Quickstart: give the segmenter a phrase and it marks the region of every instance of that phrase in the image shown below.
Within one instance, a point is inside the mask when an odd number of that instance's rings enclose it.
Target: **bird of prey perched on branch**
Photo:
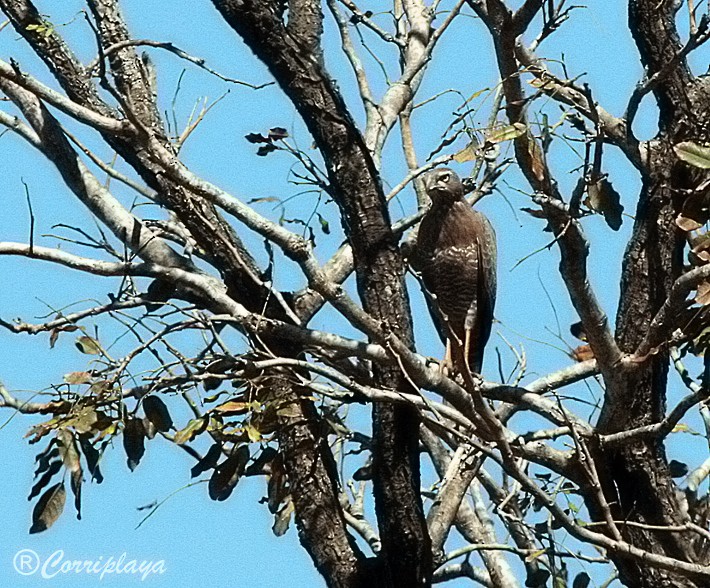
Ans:
[[[413,268],[420,274],[426,292],[429,309],[440,336],[447,346],[445,363],[460,372],[464,369],[477,373],[481,371],[484,347],[490,335],[496,296],[496,276],[497,254],[495,234],[489,221],[483,214],[472,209],[464,197],[464,188],[458,174],[447,168],[438,168],[426,175],[424,179],[425,188],[433,204],[422,219],[411,260]]]

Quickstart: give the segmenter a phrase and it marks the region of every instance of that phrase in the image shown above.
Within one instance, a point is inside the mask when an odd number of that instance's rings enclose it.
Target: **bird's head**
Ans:
[[[427,193],[434,204],[441,204],[458,200],[464,197],[464,190],[463,185],[458,175],[452,170],[448,168],[436,168],[424,176],[424,185]]]

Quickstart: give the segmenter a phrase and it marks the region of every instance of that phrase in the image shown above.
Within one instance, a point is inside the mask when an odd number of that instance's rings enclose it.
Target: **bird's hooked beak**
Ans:
[[[457,183],[457,177],[454,172],[445,168],[441,168],[427,174],[424,178],[424,186],[427,193],[432,199],[446,197],[452,194],[453,190],[453,185]]]
[[[439,191],[443,189],[442,183],[438,174],[428,173],[424,178],[424,186],[427,193],[434,191]]]

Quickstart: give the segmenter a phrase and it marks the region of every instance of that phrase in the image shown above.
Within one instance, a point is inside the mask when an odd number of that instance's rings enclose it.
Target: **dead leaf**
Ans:
[[[531,169],[536,178],[539,182],[543,182],[545,179],[545,165],[542,151],[538,145],[536,140],[531,136],[528,137],[528,150],[531,160]]]
[[[693,192],[685,199],[681,212],[676,219],[677,226],[685,231],[693,231],[698,229],[708,222],[710,218],[710,192],[707,188]]]
[[[213,412],[219,413],[225,416],[236,416],[245,414],[252,410],[252,402],[233,401],[229,401],[214,408]]]
[[[221,464],[216,467],[210,479],[208,486],[209,495],[212,500],[223,501],[227,499],[231,494],[244,471],[250,456],[248,445],[241,445]]]
[[[525,212],[535,218],[541,219],[545,219],[547,218],[545,212],[541,209],[536,209],[524,207],[520,209],[521,211]]]
[[[272,530],[275,536],[279,537],[284,535],[287,531],[290,525],[291,517],[294,511],[294,506],[293,501],[289,499],[282,509],[277,513],[275,515]]]
[[[64,421],[64,427],[73,427],[76,432],[80,434],[88,433],[94,430],[98,430],[103,426],[107,426],[107,421],[111,422],[106,415],[102,413],[97,413],[94,408],[87,406],[83,406],[73,413],[69,418]]]
[[[173,427],[173,422],[166,405],[160,398],[154,395],[150,395],[143,398],[142,403],[144,412],[147,418],[154,426],[157,431],[166,432],[170,431]]]
[[[677,217],[675,222],[678,227],[682,230],[688,232],[693,231],[699,229],[702,225],[695,220],[691,218],[686,216],[681,212]]]
[[[64,507],[66,500],[66,491],[63,481],[46,490],[34,508],[32,518],[32,525],[29,531],[30,535],[44,531],[52,526],[63,512]]]
[[[75,500],[75,507],[77,514],[77,519],[81,520],[81,489],[83,481],[83,472],[79,454],[74,435],[69,430],[61,430],[58,435],[60,454],[65,467],[70,474],[70,484]]]
[[[572,358],[579,362],[586,361],[590,359],[594,359],[594,353],[589,345],[585,344],[577,347],[572,351]]]
[[[696,295],[694,299],[696,303],[701,304],[699,305],[704,306],[710,303],[710,282],[706,281],[699,284],[697,288]]]
[[[710,234],[704,233],[690,239],[691,250],[689,254],[689,260],[694,265],[701,265],[710,262]]]
[[[72,385],[85,384],[90,382],[92,377],[90,372],[82,371],[76,371],[65,374],[63,378],[66,383]]]
[[[288,495],[287,482],[286,474],[284,469],[281,455],[280,454],[272,461],[271,468],[271,474],[268,481],[267,488],[267,504],[270,512],[273,514],[277,513],[281,504]]]
[[[123,444],[127,457],[127,464],[130,470],[134,471],[145,453],[145,448],[144,444],[145,438],[145,431],[142,420],[137,418],[127,418],[123,431]]]
[[[624,208],[620,201],[620,195],[606,178],[602,178],[587,185],[587,192],[588,196],[584,202],[586,206],[598,213],[602,214],[611,229],[618,231],[622,224],[622,215]]]
[[[73,332],[79,329],[79,327],[75,325],[65,325],[54,328],[50,332],[50,337],[49,341],[50,345],[50,348],[54,348],[60,332]],[[62,314],[58,314],[55,318],[59,319],[63,318]]]
[[[217,466],[218,461],[222,454],[222,445],[219,443],[214,443],[205,455],[196,465],[191,468],[191,478],[194,478],[210,469],[212,469]]]
[[[271,465],[272,461],[277,457],[278,453],[276,449],[266,446],[250,466],[245,470],[245,475],[249,476],[265,474],[270,474],[272,470]]]
[[[289,135],[286,129],[281,127],[274,127],[268,130],[268,138],[272,140],[282,140],[289,137]]]
[[[88,438],[84,436],[79,436],[79,443],[87,465],[87,469],[91,477],[90,481],[96,480],[97,484],[103,482],[103,476],[100,470],[99,465],[101,454],[94,446]]]

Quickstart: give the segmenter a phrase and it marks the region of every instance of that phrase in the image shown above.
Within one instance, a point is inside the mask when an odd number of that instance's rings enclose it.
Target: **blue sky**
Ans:
[[[78,522],[69,508],[49,532],[28,536],[32,505],[25,500],[32,482],[35,455],[41,446],[30,446],[22,437],[35,420],[0,410],[0,442],[6,450],[0,468],[6,507],[0,519],[0,586],[42,586],[35,576],[21,577],[12,567],[13,556],[21,549],[34,549],[42,558],[62,548],[70,559],[117,558],[125,551],[130,559],[165,561],[166,573],[145,580],[151,586],[208,586],[307,587],[323,585],[292,528],[280,539],[271,534],[272,517],[258,501],[266,492],[264,479],[243,479],[228,502],[209,501],[205,483],[178,491],[137,531],[144,514],[136,508],[162,499],[189,483],[190,456],[160,440],[152,441],[138,469],[129,473],[119,439],[103,461],[104,483],[84,485],[83,520]],[[279,153],[260,159],[243,135],[277,126],[288,128],[294,142],[307,149],[312,140],[275,85],[258,91],[227,84],[164,51],[149,50],[158,68],[161,107],[170,110],[178,79],[182,76],[174,109],[180,126],[184,125],[196,99],[213,100],[230,90],[187,142],[182,158],[194,171],[245,200],[275,196],[287,200],[287,217],[309,216],[317,200],[286,182],[291,160]],[[575,347],[567,326],[577,320],[557,272],[557,250],[543,250],[516,267],[516,262],[547,244],[551,236],[519,209],[530,204],[521,176],[510,169],[496,192],[479,205],[491,217],[499,238],[499,294],[496,315],[500,322],[490,342],[485,371],[492,380],[497,378],[495,346],[508,370],[513,361],[504,339],[527,352],[530,379],[571,363],[556,335],[558,320],[562,337]],[[572,77],[584,73],[598,101],[614,115],[622,115],[631,90],[642,74],[628,30],[623,2],[604,0],[573,12],[572,18],[540,49],[540,55],[564,60]],[[270,80],[267,73],[222,21],[208,1],[170,3],[169,18],[160,0],[129,0],[122,3],[134,37],[173,42],[223,74],[259,84]],[[91,218],[62,185],[56,170],[18,139],[7,134],[0,138],[0,191],[5,213],[0,218],[0,241],[27,241],[28,215],[22,178],[28,183],[37,224],[36,234],[62,234],[51,226],[61,222],[92,228]],[[16,258],[0,258],[0,316],[5,320],[18,316],[30,321],[77,301],[106,300],[116,283]],[[489,40],[482,24],[468,16],[459,20],[437,49],[417,102],[455,85],[466,96],[496,83],[497,77]],[[14,336],[0,330],[0,381],[19,395],[41,391],[68,372],[84,369],[87,359],[77,351],[69,334],[50,351],[47,336]],[[590,277],[612,321],[617,303],[621,253],[631,231],[630,217],[616,234],[597,216],[583,223],[591,242]],[[461,100],[450,94],[414,112],[416,143],[421,161],[435,146]],[[92,36],[79,12],[80,1],[38,3],[59,29],[85,61],[93,58]],[[329,18],[326,33],[327,63],[357,117],[363,120],[353,81]],[[606,148],[605,169],[631,215],[641,182],[635,172],[612,148]],[[23,68],[47,83],[53,83],[45,69],[9,26],[0,33],[0,59],[16,58]],[[439,357],[442,351],[414,283],[410,284],[420,353]],[[570,171],[581,163],[568,145],[556,140],[550,155],[563,191],[569,193],[579,177]],[[336,205],[327,202],[317,208],[334,229],[331,235],[318,234],[318,253],[324,261],[340,244]],[[395,134],[384,151],[383,180],[393,187],[406,171]],[[706,449],[704,439],[675,434],[668,445],[679,460]],[[642,139],[653,135],[655,114],[651,99],[644,100],[635,128]],[[283,288],[299,287],[303,280],[285,260],[277,258],[276,281]],[[314,318],[313,327],[357,335],[331,311]],[[49,586],[93,586],[95,577],[80,575],[54,578]],[[409,188],[391,208],[394,218],[413,210],[415,197]],[[92,134],[71,127],[108,162],[112,155]],[[130,586],[139,580],[127,575],[104,578],[106,586]],[[593,383],[569,392],[586,402],[600,388]],[[115,194],[128,205],[135,196],[114,182]],[[363,57],[381,92],[384,86],[373,61]],[[673,404],[684,392],[675,382],[669,389],[669,404]],[[255,204],[261,213],[279,217],[271,202]],[[704,70],[709,53],[697,54],[694,62]],[[262,252],[260,240],[245,234],[248,244]],[[535,421],[520,421],[515,430],[527,430]],[[560,114],[555,104],[549,104],[550,121]],[[101,333],[116,335],[115,326],[104,325]],[[455,167],[462,175],[471,169],[466,164]],[[576,406],[585,416],[591,411],[579,402]],[[699,431],[697,416],[687,421]],[[356,421],[367,430],[363,414]],[[489,116],[483,107],[479,124]],[[42,244],[57,243],[45,237]],[[546,293],[554,300],[554,312]]]

